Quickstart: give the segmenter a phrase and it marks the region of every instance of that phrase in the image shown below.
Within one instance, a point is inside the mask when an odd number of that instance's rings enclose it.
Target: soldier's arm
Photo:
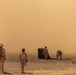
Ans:
[[[25,57],[26,55],[26,61],[28,61],[28,58],[26,53]]]
[[[21,53],[18,58],[17,62],[19,62],[21,57]]]
[[[45,54],[45,49],[43,49],[43,54]]]
[[[48,55],[49,53],[47,48],[47,50]]]
[[[3,55],[5,61],[6,59],[6,53],[4,48],[3,50]]]

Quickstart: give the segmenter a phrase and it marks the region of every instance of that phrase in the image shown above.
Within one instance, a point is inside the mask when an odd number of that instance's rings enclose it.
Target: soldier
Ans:
[[[27,68],[27,54],[25,53],[25,49],[22,49],[22,53],[20,54],[17,62],[21,61],[20,62],[21,66],[21,73],[25,73],[24,72],[25,63]]]
[[[46,45],[43,51],[44,57],[46,59],[47,59],[49,54],[48,55],[48,50]]]
[[[4,71],[4,62],[6,59],[6,55],[4,47],[3,49],[3,44],[0,44],[0,68],[3,73]]]
[[[62,55],[63,53],[59,50],[58,49],[56,54],[57,60],[60,56],[60,61],[62,59]]]

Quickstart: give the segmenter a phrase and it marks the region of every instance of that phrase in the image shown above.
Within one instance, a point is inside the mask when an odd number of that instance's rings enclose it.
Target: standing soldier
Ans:
[[[25,63],[27,68],[27,54],[25,53],[25,49],[22,49],[22,53],[20,54],[17,62],[21,61],[20,62],[21,66],[21,73],[25,73],[24,72]]]
[[[6,55],[4,47],[3,49],[3,44],[0,44],[0,68],[3,73],[4,71],[4,62],[6,59]]]
[[[49,54],[48,55],[48,50],[46,45],[43,51],[44,57],[46,59],[47,59]]]

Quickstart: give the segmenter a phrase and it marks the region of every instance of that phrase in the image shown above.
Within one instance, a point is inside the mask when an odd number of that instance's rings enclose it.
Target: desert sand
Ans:
[[[29,60],[27,64],[27,69],[25,65],[25,71],[24,75],[76,75],[76,59],[75,58],[71,58],[70,60],[65,59],[61,60],[55,60],[49,59],[51,60],[37,59],[39,58],[35,59],[31,60],[33,61]],[[22,75],[21,72],[20,63],[18,63],[15,61],[6,61],[5,64],[5,68],[4,69],[6,74],[2,73],[0,73],[0,75]]]

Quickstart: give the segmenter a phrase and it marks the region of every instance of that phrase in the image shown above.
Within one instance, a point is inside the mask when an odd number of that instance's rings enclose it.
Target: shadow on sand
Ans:
[[[3,72],[3,74],[13,75],[12,74],[12,73],[7,72]]]
[[[24,74],[34,74],[30,72],[23,72],[25,73],[21,73]]]
[[[46,59],[47,60],[70,60],[70,58],[63,59],[51,58],[50,59]],[[45,59],[44,59],[44,60],[45,60]]]
[[[34,73],[28,72],[24,72],[20,74],[26,74],[30,75]],[[12,73],[18,74],[21,72],[14,72]]]

